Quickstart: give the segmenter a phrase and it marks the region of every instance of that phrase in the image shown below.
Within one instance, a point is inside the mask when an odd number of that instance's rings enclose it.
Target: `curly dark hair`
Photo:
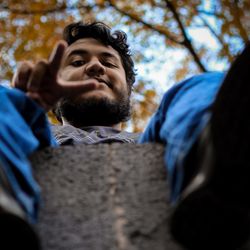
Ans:
[[[78,23],[73,23],[65,27],[63,33],[63,39],[70,45],[79,39],[84,38],[93,38],[99,41],[105,45],[109,45],[119,53],[126,75],[126,80],[129,88],[129,92],[131,93],[132,87],[135,81],[135,75],[136,75],[134,67],[134,63],[132,59],[129,47],[127,43],[127,35],[123,31],[117,30],[112,32],[110,27],[105,24],[101,22],[86,23],[80,22],[76,22]]]

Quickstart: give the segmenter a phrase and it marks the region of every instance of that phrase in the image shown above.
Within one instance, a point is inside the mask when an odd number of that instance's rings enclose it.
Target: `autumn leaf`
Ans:
[[[69,23],[81,20],[100,20],[112,26],[124,29],[129,35],[129,39],[132,43],[133,55],[136,62],[156,62],[159,66],[164,59],[157,55],[151,58],[146,54],[150,50],[155,52],[162,51],[169,51],[182,49],[184,57],[178,63],[171,65],[173,72],[172,80],[178,81],[193,73],[210,70],[210,65],[220,61],[227,63],[231,62],[235,56],[249,40],[250,22],[250,1],[234,1],[226,0],[210,1],[209,8],[202,0],[181,0],[177,1],[165,0],[133,0],[95,0],[91,1],[83,0],[70,1],[66,0],[51,0],[41,1],[19,0],[2,0],[0,6],[0,47],[1,51],[0,58],[1,65],[0,72],[0,81],[10,82],[17,63],[23,60],[35,61],[48,57],[54,45],[61,37],[63,29]],[[149,118],[156,108],[159,101],[157,86],[158,80],[148,82],[147,75],[139,76],[134,88],[134,96],[135,102],[132,123],[135,131],[143,130]],[[192,37],[190,31],[196,29],[202,28],[208,31],[216,42],[216,49],[212,49],[208,42],[202,45]],[[148,75],[154,75],[154,69],[152,68]],[[50,119],[55,122],[53,115],[49,114]],[[161,39],[162,43],[158,44]]]

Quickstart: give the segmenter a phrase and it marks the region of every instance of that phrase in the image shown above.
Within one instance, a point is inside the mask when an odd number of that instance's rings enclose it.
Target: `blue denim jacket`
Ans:
[[[224,73],[212,72],[192,77],[172,87],[164,96],[159,108],[152,118],[144,133],[142,135],[139,141],[140,143],[151,142],[158,142],[166,145],[164,160],[166,166],[171,189],[171,201],[174,202],[178,199],[182,186],[184,176],[184,172],[189,170],[183,168],[184,164],[183,164],[192,146],[197,139],[203,129],[210,119],[210,110],[224,77]]]
[[[31,154],[40,147],[55,145],[55,141],[52,137],[45,113],[37,104],[30,99],[22,92],[16,89],[8,89],[0,85],[0,98],[1,102],[0,107],[0,164],[8,179],[19,203],[21,204],[28,215],[31,222],[35,222],[37,215],[37,207],[39,203],[40,195],[40,190],[32,175],[32,170],[28,158]],[[21,178],[24,181],[20,181]]]
[[[146,130],[140,139],[140,143],[147,142],[159,142],[166,145],[165,156],[165,161],[171,186],[171,200],[174,201],[179,197],[184,174],[183,163],[192,146],[197,139],[202,130],[209,120],[210,114],[210,109],[213,102],[224,77],[223,73],[206,73],[188,79],[176,85],[165,94],[159,108],[152,118]],[[29,155],[40,147],[56,145],[55,141],[51,134],[50,127],[47,121],[45,113],[36,103],[31,100],[21,91],[14,89],[8,89],[0,86],[0,98],[1,102],[0,109],[0,165],[5,173],[10,182],[17,199],[24,208],[32,223],[36,220],[40,195],[40,190],[32,175],[32,170],[28,159]]]

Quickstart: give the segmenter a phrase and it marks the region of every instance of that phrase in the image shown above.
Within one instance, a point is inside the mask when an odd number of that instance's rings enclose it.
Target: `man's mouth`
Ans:
[[[101,78],[96,77],[92,78],[98,81],[98,82],[106,84],[109,88],[112,88],[110,83],[107,81]]]

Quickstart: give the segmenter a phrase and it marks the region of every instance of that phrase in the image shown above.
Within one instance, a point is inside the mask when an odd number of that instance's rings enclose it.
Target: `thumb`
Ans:
[[[60,91],[59,92],[62,98],[63,97],[70,97],[96,89],[98,85],[94,82],[73,81],[66,81],[62,79],[59,79],[58,82],[60,87]]]

